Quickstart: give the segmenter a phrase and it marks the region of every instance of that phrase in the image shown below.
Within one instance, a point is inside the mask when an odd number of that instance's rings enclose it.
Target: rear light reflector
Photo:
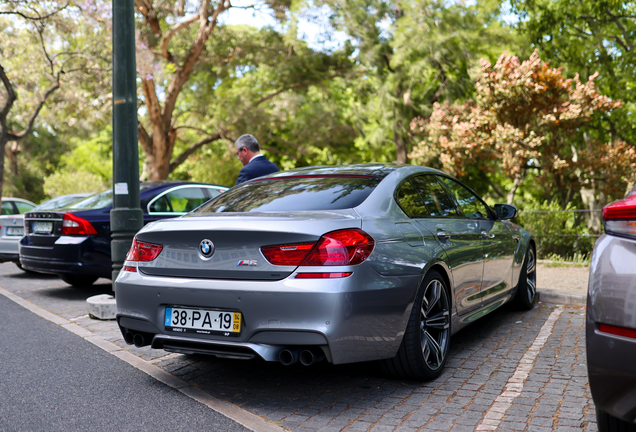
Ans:
[[[71,213],[65,213],[63,217],[62,230],[62,235],[92,235],[97,234],[97,232],[90,222]]]
[[[124,271],[133,272],[137,272],[137,268],[132,266],[123,266],[122,270]]]
[[[131,248],[128,253],[126,257],[126,261],[139,262],[149,262],[155,259],[159,255],[163,248],[163,246],[150,243],[140,242],[135,237],[132,244]]]
[[[599,331],[615,335],[620,336],[636,339],[636,330],[604,324],[599,324]]]
[[[315,279],[332,278],[342,278],[350,276],[353,272],[338,272],[334,273],[298,273],[295,278],[306,279],[310,279],[317,278]]]
[[[605,232],[609,234],[633,238],[636,238],[636,193],[633,193],[625,199],[610,204],[603,208],[603,215],[605,230]]]
[[[315,245],[315,243],[303,243],[301,244],[295,244],[271,246],[262,247],[261,250],[264,256],[271,264],[283,266],[299,266],[311,250]]]
[[[333,266],[354,265],[362,263],[372,252],[375,244],[373,238],[360,229],[346,229],[331,232],[323,235],[317,243],[309,243],[268,246],[262,247],[261,251],[269,263],[276,265],[299,266]]]

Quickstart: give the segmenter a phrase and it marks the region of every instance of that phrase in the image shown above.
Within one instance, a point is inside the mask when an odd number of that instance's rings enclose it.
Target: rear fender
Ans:
[[[516,287],[518,285],[522,267],[528,247],[532,246],[535,250],[535,258],[536,256],[536,246],[535,241],[533,237],[529,232],[520,227],[518,233],[516,234],[519,238],[519,243],[513,259],[512,279],[512,286]]]

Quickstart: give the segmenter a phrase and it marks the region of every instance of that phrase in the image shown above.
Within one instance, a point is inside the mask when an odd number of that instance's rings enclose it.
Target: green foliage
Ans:
[[[574,253],[573,255],[566,260],[562,256],[555,254],[548,255],[544,260],[551,261],[545,265],[547,267],[588,267],[591,262],[591,255],[589,254]]]
[[[60,168],[58,172],[72,173],[76,170],[88,172],[99,177],[104,185],[112,183],[112,127],[109,125],[87,140],[76,138],[70,140],[71,151],[60,156]]]
[[[610,135],[636,146],[636,51],[633,47],[636,43],[636,1],[598,0],[513,0],[514,8],[521,18],[517,24],[521,34],[529,38],[530,42],[541,51],[542,58],[552,61],[554,66],[563,66],[566,74],[572,77],[577,73],[585,80],[596,72],[600,73],[597,83],[600,92],[615,99],[621,99],[625,102],[623,108],[613,113],[596,117],[595,127],[589,130],[596,139],[606,139]]]
[[[55,197],[67,194],[89,192],[98,192],[107,188],[100,176],[86,171],[68,172],[58,172],[47,177],[44,181],[44,192],[50,197]]]
[[[584,213],[574,212],[571,206],[563,211],[557,202],[547,203],[530,202],[525,205],[519,214],[516,221],[533,235],[537,241],[537,255],[539,259],[550,259],[549,257],[559,256],[566,260],[572,260],[578,255],[589,259],[596,237],[589,234]]]
[[[109,125],[89,139],[74,138],[70,139],[70,151],[61,155],[56,170],[43,179],[43,192],[50,198],[66,194],[85,192],[99,192],[110,187],[112,180],[112,130]]]
[[[234,186],[239,171],[242,166],[239,160],[235,156],[236,150],[232,143],[225,141],[216,141],[189,158],[174,171],[170,174],[170,179],[175,180],[198,181],[221,185],[230,187]]]
[[[356,60],[359,75],[350,81],[355,95],[352,105],[352,122],[359,134],[355,144],[358,149],[371,153],[376,160],[396,160],[405,162],[414,140],[409,130],[410,121],[417,116],[429,116],[433,103],[438,101],[463,99],[473,92],[471,72],[480,57],[495,58],[503,49],[520,46],[511,31],[499,21],[499,3],[491,0],[480,1],[474,4],[436,0],[399,1],[369,0],[325,1],[334,10],[333,21],[336,27],[346,32],[353,40],[357,49]]]

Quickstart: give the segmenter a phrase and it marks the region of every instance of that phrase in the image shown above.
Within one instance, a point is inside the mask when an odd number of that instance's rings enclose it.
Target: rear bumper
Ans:
[[[22,236],[11,236],[0,234],[0,262],[5,262],[10,261],[19,262],[19,243]],[[4,234],[6,227],[1,227],[0,230]]]
[[[321,348],[328,360],[336,364],[380,359],[393,357],[398,350],[419,282],[419,276],[385,278],[363,263],[350,277],[335,279],[295,279],[294,275],[279,281],[249,281],[173,278],[144,275],[122,271],[115,284],[118,313],[118,323],[123,334],[130,330],[152,335],[152,347],[179,352],[198,352],[237,358],[249,358],[256,355],[268,361],[277,361],[279,352],[286,348]],[[241,312],[243,318],[241,332],[237,335],[205,335],[193,333],[174,333],[164,327],[165,309],[173,306]],[[345,271],[340,267],[332,271]]]
[[[110,255],[110,244],[105,244],[99,239],[95,240],[88,237],[77,238],[76,243],[63,243],[50,246],[37,246],[30,244],[27,236],[20,241],[19,260],[23,268],[42,273],[50,273],[55,274],[66,273],[107,278],[112,278],[112,265]]]
[[[599,331],[599,323],[629,329],[636,329],[636,241],[607,235],[603,235],[596,243],[591,264],[587,303],[586,330],[586,347],[589,382],[592,395],[596,407],[612,416],[628,422],[636,422],[636,368],[633,363],[636,358],[636,338],[613,335]]]
[[[588,319],[586,326],[586,346],[588,362],[588,372],[590,389],[596,407],[612,416],[628,422],[636,422],[636,369],[633,364],[636,357],[636,340],[600,332],[597,325]]]

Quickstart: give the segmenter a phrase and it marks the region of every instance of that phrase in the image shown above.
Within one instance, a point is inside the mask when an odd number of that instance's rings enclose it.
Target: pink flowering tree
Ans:
[[[506,199],[510,204],[527,172],[532,171],[551,201],[557,199],[564,209],[577,192],[594,185],[596,194],[612,195],[624,191],[625,185],[634,175],[636,164],[636,150],[620,141],[603,142],[592,140],[580,129],[599,112],[610,112],[620,107],[622,103],[597,93],[594,82],[597,74],[592,75],[587,82],[581,82],[577,74],[572,80],[564,77],[560,68],[553,68],[541,61],[536,50],[528,60],[521,62],[517,57],[503,53],[494,66],[485,60],[481,60],[481,73],[476,84],[475,100],[459,103],[436,103],[429,119],[417,118],[412,121],[411,130],[422,137],[409,156],[420,163],[437,165],[452,174],[462,176],[472,167],[490,174],[501,173],[511,180]]]

